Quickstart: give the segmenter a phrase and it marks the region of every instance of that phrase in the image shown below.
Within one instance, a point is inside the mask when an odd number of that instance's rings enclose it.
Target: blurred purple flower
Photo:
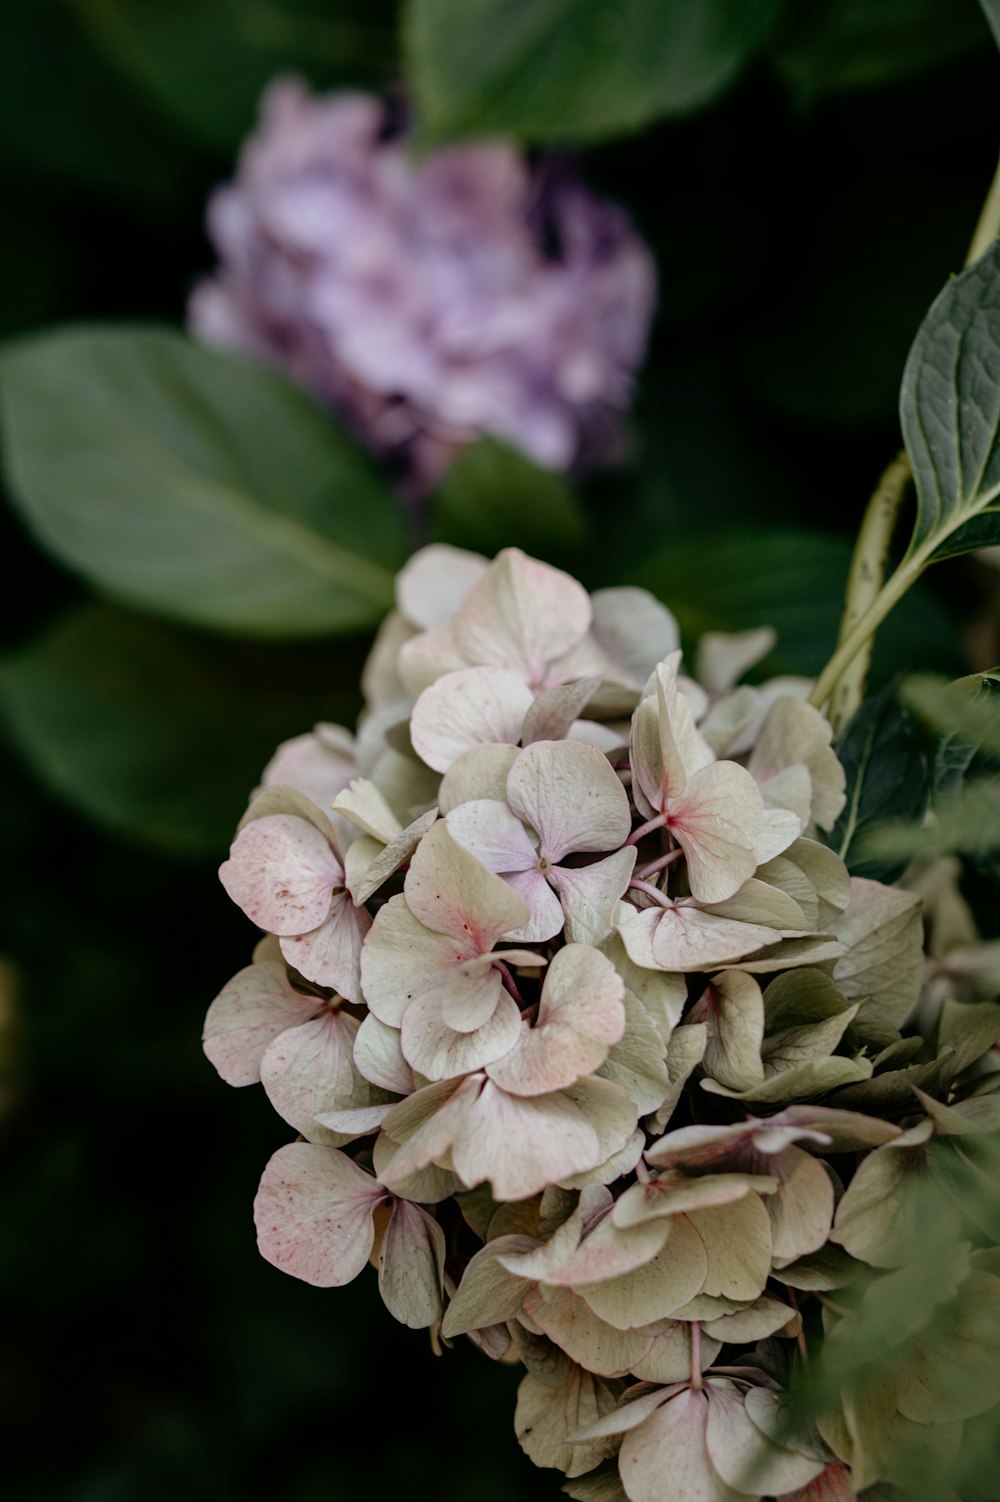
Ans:
[[[360,437],[394,466],[410,494],[423,494],[436,482],[457,447],[484,433],[506,441],[546,468],[563,469],[612,460],[621,449],[620,412],[629,400],[633,374],[643,355],[655,296],[653,260],[621,209],[589,194],[562,163],[550,158],[533,167],[509,144],[459,145],[416,160],[381,100],[354,92],[315,97],[298,81],[282,78],[264,94],[261,125],[242,150],[236,181],[216,191],[208,207],[208,226],[221,260],[217,274],[194,288],[189,311],[191,328],[202,339],[269,358],[343,415]]]

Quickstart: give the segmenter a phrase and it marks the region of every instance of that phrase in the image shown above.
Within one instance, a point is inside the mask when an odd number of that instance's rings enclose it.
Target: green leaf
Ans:
[[[449,468],[433,503],[433,531],[435,539],[492,556],[504,547],[515,545],[532,555],[548,558],[576,551],[585,539],[587,526],[582,508],[571,490],[559,476],[538,467],[514,449],[487,437],[461,451]]]
[[[917,490],[917,517],[907,557],[931,561],[956,555],[1000,540],[1000,244],[998,240],[975,264],[953,279],[936,298],[913,344],[904,373],[900,402],[901,422]]]
[[[393,68],[392,6],[385,0],[366,0],[362,7],[349,0],[158,0],[68,0],[97,42],[130,82],[139,86],[153,103],[190,132],[222,148],[234,148],[252,126],[258,97],[266,85],[283,70],[305,73],[319,85],[382,83]]]
[[[374,472],[329,419],[290,383],[264,367],[198,346],[167,330],[98,328],[55,332],[14,345],[0,363],[0,411],[11,495],[34,534],[55,556],[113,599],[155,614],[230,633],[295,638],[374,626],[393,601],[393,574],[407,553],[401,509]]]
[[[641,585],[657,595],[677,616],[688,651],[706,630],[739,631],[770,623],[779,635],[775,649],[754,673],[760,677],[787,673],[815,676],[827,660],[836,640],[852,546],[840,536],[790,528],[727,529],[713,533],[685,535],[627,568],[617,582]],[[913,590],[880,630],[875,657],[875,678],[881,681],[904,664],[920,663],[924,668],[948,662],[959,670],[962,657],[952,623],[930,595]]]
[[[659,115],[682,115],[708,102],[727,86],[766,38],[779,7],[775,0],[701,0],[695,5],[686,0],[410,0],[405,15],[405,37],[421,123],[431,138],[502,131],[529,140],[591,138],[635,130]]]
[[[827,92],[850,91],[880,85],[941,64],[983,41],[986,32],[975,0],[798,0],[784,18],[775,58],[778,70],[801,100],[809,101]]]
[[[225,851],[261,771],[280,741],[309,729],[318,718],[353,718],[357,705],[353,683],[358,652],[351,652],[349,689],[331,689],[333,649],[257,647],[202,638],[164,628],[108,607],[87,606],[60,622],[50,633],[0,664],[0,712],[7,730],[35,773],[58,794],[96,820],[129,837],[181,855],[202,855]],[[335,652],[338,663],[345,648],[338,643]]]
[[[980,0],[981,6],[998,46],[1000,46],[1000,0]]]
[[[889,689],[863,703],[834,748],[845,769],[847,781],[845,808],[826,841],[842,858],[852,874],[889,883],[901,875],[908,858],[872,852],[869,843],[873,831],[888,823],[903,820],[919,822],[927,805],[929,791],[927,760],[912,717],[901,709]]]

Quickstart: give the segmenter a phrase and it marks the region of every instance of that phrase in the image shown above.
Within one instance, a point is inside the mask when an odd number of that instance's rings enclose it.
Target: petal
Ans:
[[[463,803],[447,815],[447,826],[454,839],[491,871],[497,874],[531,870],[538,865],[538,852],[521,822],[505,803],[481,798]]]
[[[588,944],[600,944],[611,934],[618,902],[626,890],[634,869],[637,853],[634,845],[626,847],[593,864],[583,867],[553,867],[547,876],[559,895],[565,917],[567,940]]]
[[[404,864],[408,861],[424,836],[436,820],[438,811],[433,807],[410,824],[396,837],[366,860],[364,871],[353,884],[348,873],[348,886],[356,906],[363,906],[376,891]],[[349,868],[352,851],[363,841],[359,841],[348,849],[346,861]]]
[[[426,834],[414,854],[404,884],[406,902],[413,916],[429,930],[452,937],[458,949],[468,950],[463,959],[490,950],[499,938],[522,927],[529,919],[529,910],[505,882],[492,873],[451,835],[446,821],[438,821]]]
[[[534,1245],[533,1239],[520,1235],[509,1235],[495,1238],[472,1257],[465,1270],[459,1287],[449,1304],[441,1334],[449,1338],[513,1318],[519,1313],[526,1293],[531,1285],[531,1280],[508,1271],[498,1259],[506,1255],[516,1255],[530,1250]]]
[[[696,679],[713,695],[729,691],[747,671],[763,659],[774,647],[778,636],[772,627],[764,626],[737,633],[707,631],[699,638]]]
[[[525,716],[534,697],[523,679],[502,668],[476,667],[446,672],[420,694],[413,709],[410,725],[413,746],[424,762],[438,772],[446,772],[463,753],[477,745],[515,744],[520,740]]]
[[[537,741],[558,741],[565,738],[600,685],[600,679],[595,677],[582,677],[570,683],[565,683],[538,694],[525,717],[522,739],[525,746]]]
[[[720,761],[691,774],[680,796],[670,799],[667,826],[684,849],[691,895],[702,902],[720,902],[733,895],[757,868],[754,847],[763,825],[763,806],[759,790],[747,771],[735,763]]]
[[[344,1286],[359,1274],[367,1262],[374,1240],[372,1210],[385,1195],[381,1186],[337,1149],[306,1143],[294,1143],[280,1149],[268,1162],[253,1206],[260,1253],[275,1266],[318,1287]]]
[[[578,1226],[575,1235],[565,1240],[558,1233],[541,1246],[518,1255],[505,1254],[502,1264],[508,1271],[538,1280],[548,1287],[567,1287],[618,1277],[646,1264],[662,1249],[670,1234],[670,1226],[661,1224],[622,1229],[606,1216],[581,1240]]]
[[[398,657],[398,672],[400,681],[407,694],[415,697],[420,695],[443,676],[462,669],[467,661],[456,641],[452,620],[443,621],[402,643]]]
[[[509,938],[526,943],[539,943],[554,937],[560,933],[564,925],[564,912],[561,904],[544,875],[538,869],[509,874],[505,879],[511,889],[528,907],[530,915],[527,923],[509,934]]]
[[[677,972],[712,968],[728,959],[735,960],[777,941],[778,936],[770,929],[719,918],[684,902],[665,908],[649,908],[620,920],[618,929],[629,956],[637,965]]]
[[[797,764],[806,766],[810,779],[810,817],[826,829],[832,828],[845,803],[845,773],[831,745],[832,733],[830,725],[816,709],[794,697],[782,697],[772,706],[749,759],[749,771],[763,788],[785,769]]]
[[[357,1021],[344,1012],[326,1010],[311,1021],[285,1031],[270,1045],[261,1062],[261,1079],[271,1104],[282,1118],[308,1139],[315,1142],[330,1142],[329,1132],[315,1125],[315,1117],[322,1112],[357,1108],[371,1104],[371,1088],[353,1067],[353,1046],[358,1027]]]
[[[471,589],[483,578],[489,566],[488,561],[479,554],[445,544],[432,544],[421,549],[412,555],[396,578],[396,600],[399,611],[413,625],[425,629],[451,617],[459,608]]]
[[[220,879],[228,894],[257,926],[282,935],[305,933],[319,926],[330,912],[334,887],[343,887],[343,870],[324,835],[305,819],[289,814],[274,814],[256,819],[241,830],[232,845],[229,859],[220,868]]]
[[[656,667],[654,693],[640,703],[633,720],[632,755],[633,771],[653,813],[665,812],[667,800],[680,796],[689,775],[714,762],[714,755],[696,729],[691,702],[679,686],[677,672],[680,653],[674,653]]]
[[[595,748],[571,741],[538,741],[522,750],[509,773],[507,788],[508,803],[516,815],[538,832],[541,855],[554,864],[573,851],[615,851],[628,837],[631,826],[628,798],[622,784],[604,755]]]
[[[443,1310],[443,1275],[446,1249],[443,1231],[435,1219],[418,1206],[398,1198],[393,1205],[389,1222],[378,1255],[379,1288],[384,1302],[393,1317],[410,1328],[427,1328],[441,1318]]]
[[[454,620],[455,638],[468,662],[514,669],[535,686],[542,687],[548,665],[576,644],[586,634],[592,619],[590,600],[583,588],[567,574],[526,556],[520,549],[508,548],[500,552],[482,580],[472,589]]]
[[[763,811],[763,823],[754,845],[754,854],[757,865],[761,866],[788,849],[801,834],[801,821],[795,813],[788,809],[765,807]]]
[[[460,944],[447,935],[432,932],[418,921],[409,910],[403,895],[396,895],[380,909],[364,942],[361,957],[361,974],[364,999],[373,1013],[383,1022],[396,1029],[400,1026],[407,1007],[417,998],[445,986],[455,967],[475,955],[475,947],[469,938]]]
[[[438,807],[445,816],[465,802],[482,798],[505,803],[507,778],[511,767],[519,752],[515,745],[484,745],[472,747],[458,758],[444,775],[438,793]]]
[[[617,1403],[616,1395],[607,1384],[579,1366],[573,1365],[568,1370],[565,1382],[559,1387],[554,1387],[529,1374],[523,1378],[519,1387],[515,1415],[515,1433],[526,1454],[540,1467],[553,1467],[572,1478],[591,1470],[616,1450],[614,1440],[571,1445],[566,1438],[570,1433],[614,1410]]]
[[[823,1470],[824,1462],[778,1446],[764,1436],[751,1421],[745,1410],[741,1395],[710,1382],[706,1387],[708,1399],[708,1414],[705,1436],[709,1456],[715,1469],[728,1484],[743,1491],[771,1495],[784,1493],[807,1484]]]
[[[670,1316],[702,1291],[708,1268],[706,1250],[690,1219],[682,1215],[672,1218],[667,1240],[656,1255],[639,1268],[615,1278],[577,1286],[577,1291],[600,1318],[619,1329],[627,1329],[645,1326]],[[636,1235],[637,1227],[630,1234]]]
[[[591,595],[593,618],[591,633],[606,660],[603,674],[606,679],[641,689],[659,662],[679,648],[679,630],[676,620],[669,610],[649,592],[638,587],[626,586],[599,590]]]
[[[415,1088],[412,1070],[403,1057],[399,1030],[384,1023],[370,1011],[362,1021],[354,1043],[354,1061],[361,1074],[373,1084],[394,1094],[409,1095]]]
[[[834,1187],[829,1175],[821,1163],[809,1153],[790,1145],[783,1151],[769,1158],[769,1165],[780,1181],[779,1193],[768,1198],[766,1204],[771,1221],[774,1258],[784,1264],[819,1250],[825,1244],[830,1233],[834,1210]]]
[[[503,989],[502,977],[498,969],[488,963],[488,955],[456,968],[445,986],[436,998],[441,1019],[450,1028],[459,1032],[470,1033],[482,1027],[494,1015]]]
[[[330,914],[325,923],[308,933],[281,938],[281,950],[289,964],[314,983],[333,988],[350,1001],[361,1001],[360,963],[362,943],[373,922],[366,909],[355,907],[349,893],[342,891],[333,898]]]
[[[459,1031],[448,1026],[441,1015],[439,998],[433,993],[412,1003],[403,1018],[401,1040],[404,1056],[413,1068],[430,1080],[445,1080],[468,1074],[503,1056],[517,1041],[521,1026],[519,1008],[507,992],[498,987],[495,1009],[486,1022],[473,1031]]]
[[[753,1301],[763,1292],[770,1270],[772,1248],[770,1222],[764,1203],[754,1192],[727,1205],[690,1211],[690,1218],[702,1241],[709,1261],[703,1291],[708,1294],[719,1295],[741,1301]]]
[[[610,1046],[621,1037],[626,1019],[622,1000],[624,986],[611,963],[597,950],[584,945],[567,945],[555,954],[545,977],[536,1025],[523,1031],[514,1049],[486,1070],[493,1081],[512,1094],[536,1096],[568,1086],[581,1076],[592,1072],[603,1062]]]
[[[703,1064],[707,1074],[729,1088],[740,1090],[764,1080],[764,1068],[761,1057],[765,1018],[763,997],[760,987],[752,977],[736,969],[716,977],[685,1019],[690,1023],[705,1023],[708,1030]]]
[[[312,732],[293,738],[280,745],[261,775],[261,787],[290,786],[302,792],[321,808],[329,808],[333,800],[356,774],[353,756],[353,737],[340,726],[321,726],[318,730],[327,732],[326,736]]]
[[[726,1485],[712,1467],[705,1444],[706,1399],[703,1392],[687,1389],[659,1407],[646,1422],[625,1436],[619,1458],[619,1465],[629,1502],[742,1502],[746,1500]]]
[[[377,787],[370,780],[357,778],[338,794],[333,804],[333,810],[345,816],[366,833],[379,840],[384,846],[401,833],[401,825]]]
[[[236,1087],[260,1081],[260,1059],[271,1041],[288,1028],[308,1020],[323,1004],[321,998],[305,996],[292,988],[284,964],[268,962],[254,964],[240,971],[223,989],[210,1007],[205,1020],[203,1044],[206,1055],[226,1082]]]
[[[632,1370],[634,1363],[649,1353],[656,1330],[639,1330],[619,1331],[598,1318],[578,1296],[569,1289],[555,1289],[544,1296],[538,1289],[525,1296],[524,1308],[538,1328],[572,1359],[590,1371],[607,1376],[620,1376]]]

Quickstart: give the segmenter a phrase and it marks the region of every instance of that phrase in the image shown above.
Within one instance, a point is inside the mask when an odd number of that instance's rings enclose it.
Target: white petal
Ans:
[[[709,1382],[706,1388],[708,1399],[708,1416],[705,1435],[709,1456],[716,1470],[728,1484],[743,1491],[770,1495],[779,1494],[807,1484],[823,1470],[825,1462],[779,1447],[766,1438],[748,1417],[740,1394]]]
[[[305,977],[317,984],[333,988],[350,1001],[361,1001],[360,963],[362,943],[373,922],[366,909],[355,907],[349,893],[342,891],[333,898],[329,917],[321,926],[308,933],[281,937],[281,950],[287,961]]]
[[[274,1266],[318,1287],[344,1286],[359,1274],[367,1262],[374,1240],[372,1210],[386,1196],[381,1186],[337,1149],[306,1143],[288,1144],[273,1155],[264,1172],[253,1208],[260,1252]]]
[[[403,1057],[399,1030],[384,1023],[370,1011],[362,1021],[354,1043],[354,1061],[361,1074],[373,1084],[394,1094],[405,1095],[412,1093],[415,1087],[412,1070]]]
[[[754,853],[757,866],[763,865],[786,850],[801,834],[801,821],[795,813],[788,809],[764,807],[761,831],[755,842]]]
[[[295,991],[288,980],[285,966],[280,963],[267,962],[254,964],[240,971],[223,989],[211,1005],[205,1019],[203,1044],[206,1055],[226,1082],[237,1087],[260,1080],[260,1060],[271,1041],[288,1028],[308,1020],[323,1004],[320,998],[305,996]]]
[[[519,752],[515,745],[482,745],[472,747],[458,758],[444,775],[438,793],[438,805],[442,814],[446,815],[462,804],[477,799],[487,799],[502,802],[506,801],[507,776]]]
[[[566,936],[569,941],[595,945],[603,943],[611,934],[617,905],[626,890],[634,868],[637,854],[635,846],[627,846],[591,865],[583,867],[553,867],[549,874],[549,880],[559,895],[565,917]]]
[[[414,706],[410,724],[412,743],[419,756],[436,771],[446,772],[463,753],[476,746],[514,744],[520,740],[525,716],[533,700],[531,690],[517,674],[500,668],[476,667],[447,672],[421,693]]]
[[[701,637],[698,645],[696,677],[712,695],[732,689],[744,673],[763,659],[774,647],[778,636],[772,627],[764,626],[737,633],[707,631]]]
[[[413,697],[419,696],[443,676],[463,668],[467,661],[456,640],[452,620],[440,622],[405,641],[400,647],[397,662],[399,680],[407,694]]]
[[[379,1287],[384,1302],[394,1318],[411,1328],[427,1328],[440,1318],[443,1311],[443,1273],[446,1251],[444,1234],[436,1220],[421,1208],[402,1199],[397,1199],[393,1205],[390,1219],[378,1255]]]
[[[270,1102],[281,1117],[310,1141],[330,1142],[330,1134],[315,1125],[315,1117],[322,1112],[368,1106],[371,1102],[371,1089],[353,1067],[353,1042],[359,1026],[355,1019],[340,1011],[324,1010],[319,1016],[304,1024],[287,1030],[271,1043],[261,1061],[261,1079]]]
[[[470,592],[454,620],[456,640],[468,662],[514,669],[535,686],[544,687],[548,664],[574,646],[587,633],[592,615],[589,597],[580,585],[567,574],[532,559],[514,547],[501,551],[482,580]]]
[[[302,792],[324,810],[356,774],[353,756],[353,737],[340,726],[317,727],[328,732],[326,736],[311,732],[286,741],[280,746],[261,774],[261,787],[290,786]]]
[[[702,1291],[708,1267],[707,1252],[689,1217],[679,1215],[669,1220],[670,1230],[667,1240],[658,1253],[642,1266],[619,1277],[594,1283],[577,1285],[577,1291],[598,1316],[619,1329],[637,1328],[668,1317]]]
[[[670,799],[668,827],[685,851],[689,884],[693,896],[704,903],[719,902],[733,895],[757,868],[754,847],[763,825],[763,806],[759,790],[747,771],[735,763],[720,761],[691,774],[680,796]]]
[[[591,632],[606,659],[604,677],[641,689],[659,662],[679,647],[679,632],[677,623],[671,612],[646,590],[627,586],[597,590],[591,597],[593,620]]]
[[[549,689],[537,695],[525,717],[522,740],[525,746],[537,741],[559,741],[565,738],[600,685],[600,678],[586,677]]]
[[[573,851],[614,851],[625,842],[631,827],[628,799],[622,784],[602,752],[574,741],[539,741],[525,748],[515,761],[508,778],[507,791],[508,802],[516,815],[538,832],[541,855],[554,864]]]
[[[537,866],[539,856],[521,821],[504,802],[482,799],[464,802],[447,815],[447,826],[454,839],[491,871],[497,874],[530,870]]]
[[[457,1031],[442,1019],[439,998],[434,994],[418,999],[409,1006],[403,1019],[401,1039],[404,1056],[413,1068],[430,1080],[444,1080],[471,1073],[501,1057],[516,1044],[521,1028],[520,1015],[517,1005],[506,991],[498,986],[496,1004],[488,1019],[473,1031]]]
[[[396,895],[379,910],[362,949],[361,970],[364,999],[373,1013],[383,1022],[394,1028],[400,1027],[407,1007],[417,998],[446,985],[455,966],[475,956],[477,952],[470,938],[459,944],[448,935],[436,933],[423,926],[410,912],[402,895]]]
[[[438,821],[425,835],[412,858],[404,885],[405,900],[413,916],[427,928],[453,938],[461,948],[471,943],[477,953],[487,952],[501,936],[522,927],[528,921],[529,911],[507,884],[489,871],[450,834],[446,821]]]
[[[256,925],[277,934],[302,934],[319,926],[330,912],[334,887],[343,887],[343,870],[324,835],[305,819],[291,814],[275,814],[257,818],[241,830],[233,843],[229,858],[220,868],[220,879],[228,894]]]
[[[459,608],[471,589],[483,578],[489,566],[487,560],[476,553],[444,544],[431,544],[414,553],[396,577],[396,600],[399,611],[413,625],[425,629],[451,617]]]

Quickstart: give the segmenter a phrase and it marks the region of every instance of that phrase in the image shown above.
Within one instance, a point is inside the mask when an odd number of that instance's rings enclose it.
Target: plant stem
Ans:
[[[635,877],[628,882],[629,888],[633,888],[642,892],[651,898],[658,905],[665,908],[673,907],[672,902],[665,896],[661,890],[652,884]]]
[[[887,614],[918,578],[929,560],[929,553],[918,552],[904,559],[834,653],[816,682],[809,701],[814,707],[822,709],[843,672],[870,639]]]
[[[906,488],[913,475],[908,456],[902,450],[885,471],[868,504],[852,557],[838,642],[841,646],[877,597],[882,586],[891,541]],[[861,705],[867,681],[874,641],[871,635],[844,670],[832,691],[829,717],[835,734],[839,733]]]
[[[695,1319],[691,1324],[691,1387],[695,1390],[700,1390],[702,1386],[702,1369],[701,1356],[702,1352],[701,1329],[701,1322]]]
[[[980,258],[989,248],[993,240],[1000,236],[1000,161],[998,166],[973,236],[965,263],[967,267]]]
[[[661,813],[648,820],[632,831],[625,843],[629,845],[637,844],[645,835],[663,827],[666,822],[666,815]]]

